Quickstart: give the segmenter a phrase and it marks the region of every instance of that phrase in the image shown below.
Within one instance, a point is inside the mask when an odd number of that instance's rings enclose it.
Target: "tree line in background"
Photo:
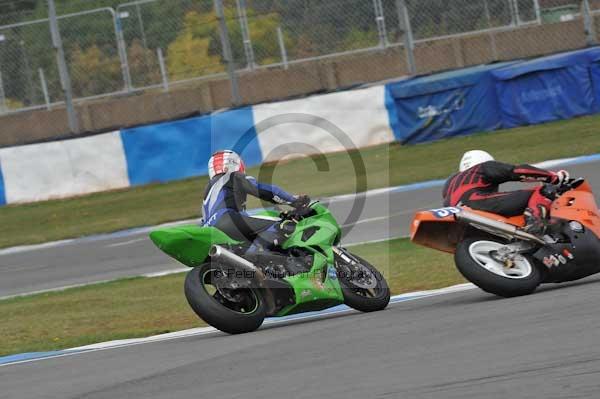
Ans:
[[[141,87],[162,82],[157,53],[159,48],[164,52],[169,80],[181,80],[221,72],[225,69],[217,21],[212,0],[162,0],[118,7],[124,1],[108,0],[55,0],[59,16],[108,6],[120,11],[124,41],[131,78],[134,86]],[[372,0],[246,0],[246,11],[255,64],[266,65],[282,61],[277,29],[281,29],[284,45],[291,60],[381,45]],[[97,13],[61,19],[59,23],[76,98],[119,91],[124,84],[113,18],[107,10]],[[40,67],[45,75],[51,100],[60,100],[61,93],[55,57],[52,47],[48,23],[36,23],[17,28],[0,30],[0,64],[5,94],[17,106],[43,103],[39,73]],[[423,38],[507,24],[511,16],[506,0],[407,0],[416,38]],[[240,68],[248,66],[241,27],[235,0],[224,0],[226,18],[234,58]],[[28,21],[47,18],[46,0],[14,0],[13,4],[0,2],[0,7],[12,4],[11,13],[0,13],[0,25],[16,21],[15,14]],[[383,0],[388,43],[398,43],[402,39],[395,0]],[[532,0],[519,0],[522,10],[531,10]]]

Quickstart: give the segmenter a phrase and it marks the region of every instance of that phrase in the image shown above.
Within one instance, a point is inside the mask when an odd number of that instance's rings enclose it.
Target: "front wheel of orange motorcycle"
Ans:
[[[543,274],[535,260],[524,254],[517,255],[509,262],[502,262],[496,255],[497,251],[507,245],[499,239],[478,237],[470,237],[457,244],[455,255],[455,263],[459,271],[465,278],[485,291],[503,297],[513,297],[527,295],[533,293],[543,280]]]

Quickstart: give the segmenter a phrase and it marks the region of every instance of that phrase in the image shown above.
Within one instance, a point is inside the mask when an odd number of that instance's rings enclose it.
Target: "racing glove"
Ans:
[[[296,196],[295,200],[292,202],[291,206],[298,209],[299,208],[303,208],[307,207],[310,203],[311,201],[309,196],[302,194],[297,196]]]

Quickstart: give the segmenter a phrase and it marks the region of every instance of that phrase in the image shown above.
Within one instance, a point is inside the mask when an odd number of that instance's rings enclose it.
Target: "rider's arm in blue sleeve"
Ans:
[[[256,179],[250,176],[246,176],[241,173],[235,173],[234,177],[241,188],[249,194],[259,198],[273,203],[291,205],[296,199],[296,197],[288,193],[282,189],[274,185],[266,184],[257,182]]]

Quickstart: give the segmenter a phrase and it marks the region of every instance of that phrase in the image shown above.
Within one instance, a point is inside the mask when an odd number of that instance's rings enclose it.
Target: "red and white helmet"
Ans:
[[[230,172],[245,172],[245,165],[243,161],[240,156],[236,153],[232,151],[226,150],[222,150],[214,153],[209,160],[208,165],[209,176],[211,179],[215,176],[219,174]]]

